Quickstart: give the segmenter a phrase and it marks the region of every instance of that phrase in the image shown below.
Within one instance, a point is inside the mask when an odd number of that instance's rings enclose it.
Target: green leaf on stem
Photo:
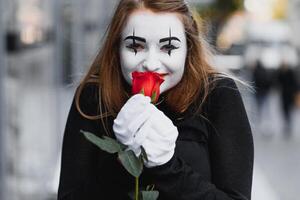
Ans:
[[[139,200],[156,200],[158,198],[159,194],[159,192],[157,191],[149,191],[141,190],[143,191],[139,192]],[[134,200],[136,199],[135,194],[134,190],[133,192],[132,190],[130,193],[129,191],[128,197],[129,195],[130,199]]]
[[[118,143],[121,149],[121,151],[124,151],[129,147],[125,145],[116,140],[113,140]],[[106,135],[105,137],[107,137]]]
[[[104,138],[101,138],[92,133],[80,130],[82,131],[79,132],[83,133],[86,138],[87,139],[94,144],[104,151],[108,152],[109,153],[116,153],[122,151],[122,150],[124,147],[124,145],[122,145],[115,140],[109,137],[105,136],[102,137]]]
[[[142,172],[143,168],[143,163],[137,158],[132,150],[127,150],[129,151],[122,151],[118,153],[118,157],[120,161],[125,168],[129,173],[135,177],[139,177]]]
[[[145,200],[156,200],[158,198],[159,194],[159,192],[157,191],[141,191],[142,195],[142,199]]]

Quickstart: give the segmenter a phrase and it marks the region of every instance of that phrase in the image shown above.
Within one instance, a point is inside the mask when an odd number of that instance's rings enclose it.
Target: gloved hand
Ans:
[[[136,94],[129,99],[124,105],[121,109],[116,118],[113,125],[113,130],[118,141],[126,145],[131,150],[135,153],[136,156],[139,156],[141,152],[141,148],[140,147],[142,142],[146,137],[145,133],[149,133],[145,131],[137,135],[139,129],[143,126],[143,125],[150,117],[152,113],[151,110],[152,109],[150,101],[151,101],[150,97],[145,96],[141,94]]]
[[[141,145],[145,149],[148,159],[147,163],[145,160],[145,167],[151,167],[158,166],[164,164],[170,160],[174,153],[176,140],[178,136],[178,132],[177,127],[173,125],[172,121],[161,111],[152,104],[150,102],[150,98],[140,94],[138,94],[131,97],[124,105],[114,121],[113,128],[117,140],[128,146],[128,148],[134,152],[136,156],[139,156],[141,152]]]
[[[177,128],[169,118],[161,111],[152,104],[148,109],[151,110],[151,115],[149,119],[145,121],[144,125],[140,129],[137,134],[141,134],[146,139],[141,140],[141,144],[145,150],[148,158],[148,161],[144,163],[146,167],[150,168],[151,167],[162,165],[166,163],[173,157],[175,149],[176,144],[176,140],[178,136],[178,132]]]

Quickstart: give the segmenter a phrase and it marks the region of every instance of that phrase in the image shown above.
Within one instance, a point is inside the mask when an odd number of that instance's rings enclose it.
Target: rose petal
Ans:
[[[149,96],[151,99],[154,95],[154,98],[152,102],[154,103],[158,100],[160,93],[160,86],[163,82],[164,80],[160,74],[155,72],[138,72],[136,71],[132,73],[133,80],[132,83],[132,93],[135,94],[140,93],[142,92],[145,96]]]

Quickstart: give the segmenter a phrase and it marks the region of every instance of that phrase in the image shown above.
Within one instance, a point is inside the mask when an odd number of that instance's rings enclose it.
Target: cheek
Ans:
[[[166,80],[163,84],[161,88],[162,91],[160,92],[163,92],[172,88],[178,84],[181,80],[183,76],[185,68],[186,56],[186,51],[185,50],[181,51],[173,52],[170,57],[168,54],[163,60],[165,60],[163,62],[167,69],[171,74]]]
[[[138,67],[143,60],[144,56],[145,56],[143,52],[138,52],[136,55],[134,52],[127,50],[129,49],[123,48],[120,51],[120,56],[121,66],[125,68],[127,69],[125,70],[133,70]]]
[[[167,78],[165,80],[161,86],[161,93],[162,93],[172,88],[178,84],[181,80],[183,75],[184,70],[180,71],[176,71],[178,72],[172,74]]]
[[[122,68],[126,69],[124,70],[129,70],[135,66],[137,62],[137,58],[136,60],[134,53],[126,51],[122,51],[121,49],[120,55],[120,59]]]
[[[172,74],[170,82],[171,80],[172,84],[173,85],[174,85],[178,84],[181,80],[183,76],[184,71],[184,67],[180,67],[176,72]]]
[[[123,76],[128,83],[131,84],[131,73],[134,71],[138,70],[140,63],[142,59],[140,55],[135,55],[134,53],[127,50],[120,49],[120,59],[121,69]]]
[[[165,66],[167,66],[168,70],[173,73],[175,74],[180,73],[178,74],[183,73],[185,65],[186,57],[186,52],[184,51],[173,52],[175,53],[171,54],[171,56],[167,55],[165,56],[164,61]]]

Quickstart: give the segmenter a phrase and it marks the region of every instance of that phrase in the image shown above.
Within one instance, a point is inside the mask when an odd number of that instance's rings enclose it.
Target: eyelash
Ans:
[[[135,43],[134,45],[133,43],[127,46],[126,47],[135,51],[135,52],[140,50],[144,49],[144,46],[140,44]]]
[[[140,51],[141,50],[145,49],[146,48],[142,45],[137,43],[133,44],[133,43],[131,44],[126,46],[127,48],[132,50],[136,52]],[[165,52],[169,53],[173,50],[180,48],[178,47],[177,47],[171,44],[168,44],[163,46],[159,49]]]
[[[175,49],[178,49],[180,47],[177,47],[171,44],[168,44],[163,46],[162,45],[161,50],[162,50],[169,53],[170,52]]]

